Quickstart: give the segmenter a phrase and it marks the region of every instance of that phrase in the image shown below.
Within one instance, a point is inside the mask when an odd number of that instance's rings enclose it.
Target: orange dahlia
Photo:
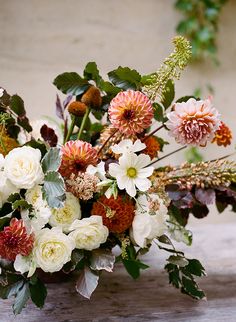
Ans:
[[[222,144],[225,148],[226,146],[231,144],[232,137],[232,133],[228,126],[223,122],[221,121],[219,129],[215,132],[215,136],[212,141],[212,143],[216,143],[218,146],[222,146]]]
[[[0,125],[0,135],[1,139],[0,146],[0,153],[6,156],[10,151],[19,146],[17,142],[14,138],[11,138],[8,134],[6,130],[3,126]]]
[[[20,220],[13,218],[10,223],[10,226],[5,227],[3,231],[0,232],[0,256],[5,259],[12,261],[14,261],[17,255],[20,254],[24,256],[28,256],[32,250],[34,241],[34,237],[33,234],[28,235],[22,219]]]
[[[144,129],[148,128],[151,124],[153,116],[153,111],[152,104],[148,97],[139,91],[128,90],[123,92],[118,93],[115,98],[114,97],[110,103],[110,106],[108,110],[109,118],[114,128],[118,129],[122,133],[129,134],[129,135],[143,132]]]
[[[116,200],[114,197],[109,198],[109,199],[104,196],[100,197],[97,202],[93,203],[92,215],[97,215],[102,216],[103,220],[103,224],[108,227],[109,231],[116,233],[121,233],[128,229],[132,224],[134,216],[134,212],[135,208],[132,200],[127,197],[121,196],[119,195]]]
[[[150,136],[143,142],[147,145],[146,146],[145,150],[142,151],[142,153],[149,155],[151,159],[153,159],[157,157],[158,153],[159,150],[160,152],[160,145],[156,137],[154,136]]]
[[[62,152],[62,159],[59,171],[63,177],[70,177],[71,173],[77,174],[80,172],[85,172],[86,169],[88,165],[96,165],[98,161],[97,150],[90,145],[92,144],[79,140],[75,141],[69,141],[63,146],[61,150]]]

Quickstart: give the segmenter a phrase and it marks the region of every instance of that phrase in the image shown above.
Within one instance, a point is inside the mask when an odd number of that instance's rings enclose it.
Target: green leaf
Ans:
[[[87,80],[83,79],[80,75],[74,72],[66,72],[64,73],[59,75],[54,79],[53,84],[60,90],[65,94],[80,95],[84,93],[88,88],[90,86]]]
[[[21,97],[17,95],[13,95],[11,98],[10,105],[11,110],[17,114],[19,116],[24,116],[26,113],[24,105],[24,102]]]
[[[31,283],[29,284],[30,294],[32,300],[37,307],[41,308],[44,306],[45,300],[47,296],[47,290],[44,284],[41,280],[37,279],[36,283]]]
[[[2,217],[4,218],[0,218],[0,231],[2,231],[4,227],[9,225],[11,218],[7,217]]]
[[[156,103],[153,103],[154,113],[154,117],[157,121],[162,122],[163,122],[163,118],[164,116],[163,112],[163,108],[160,104]]]
[[[187,294],[196,299],[202,299],[206,297],[204,292],[200,289],[194,280],[187,278],[184,275],[182,278],[182,286],[181,290],[182,292]]]
[[[131,69],[127,67],[123,67],[119,66],[117,69],[110,72],[108,74],[110,81],[118,87],[125,90],[130,89],[136,90],[139,88],[141,79],[141,75],[135,70],[133,69],[132,71]]]
[[[192,163],[197,163],[203,161],[203,157],[201,153],[199,151],[197,147],[192,147],[188,149],[185,153],[185,157],[187,161],[187,162]]]
[[[30,209],[32,208],[32,204],[31,206],[26,200],[20,199],[22,200],[16,200],[12,205],[13,209],[21,208],[22,209]]]
[[[187,264],[186,269],[189,273],[199,277],[204,276],[206,275],[204,267],[202,265],[199,260],[195,259],[188,259],[188,266]]]
[[[55,147],[53,148],[52,148],[47,152],[42,160],[42,168],[44,173],[48,172],[49,171],[57,171],[59,167],[61,162],[60,149],[56,147]]]
[[[39,149],[41,152],[42,158],[47,152],[47,150],[45,144],[43,142],[34,140],[32,140],[30,141],[25,144],[26,146],[30,146],[35,149]]]
[[[121,90],[121,89],[115,86],[111,83],[107,81],[102,81],[100,85],[100,89],[105,92],[106,92],[106,93],[109,97],[113,97],[117,95]]]
[[[177,266],[173,264],[169,263],[170,264],[165,265],[165,270],[168,272],[169,276],[169,283],[173,285],[174,287],[179,288],[181,284],[180,273],[180,272]]]
[[[170,106],[173,100],[174,100],[175,94],[174,82],[173,81],[169,79],[166,84],[163,93],[162,103],[166,110],[169,106]]]
[[[92,124],[91,123],[90,131],[98,133],[102,131],[104,127],[101,123],[96,122]]]
[[[30,296],[29,286],[28,282],[23,282],[22,288],[21,286],[17,291],[15,295],[15,300],[13,306],[13,313],[16,315],[20,313],[25,306]]]
[[[99,75],[99,71],[95,62],[89,62],[86,66],[84,70],[84,78],[88,80],[94,80],[97,86],[99,86],[100,82],[102,81],[102,77]]]
[[[64,206],[63,200],[64,202],[65,198],[65,188],[63,179],[59,173],[58,172],[50,171],[45,175],[43,189],[42,187],[44,199],[46,199],[49,206],[53,208],[60,208]]]
[[[147,269],[149,266],[143,263],[138,260],[134,260],[122,259],[122,261],[127,271],[133,279],[137,279],[140,275],[140,270],[143,269]]]
[[[189,262],[185,257],[177,255],[172,255],[166,260],[169,262],[178,266],[183,267],[187,266],[189,263]]]

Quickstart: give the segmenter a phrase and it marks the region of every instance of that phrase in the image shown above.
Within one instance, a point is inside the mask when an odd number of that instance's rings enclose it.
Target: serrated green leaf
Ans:
[[[58,172],[50,171],[45,175],[43,188],[42,188],[44,199],[46,199],[49,206],[53,208],[60,208],[64,206],[64,201],[66,197],[65,194],[65,188],[63,179],[59,173]]]
[[[130,89],[137,90],[140,85],[141,77],[141,75],[135,70],[133,69],[132,71],[131,69],[127,67],[123,67],[119,66],[117,69],[112,71],[108,73],[108,76],[111,82],[116,85],[116,86],[125,90]]]
[[[95,62],[89,62],[86,66],[84,70],[84,78],[88,80],[94,80],[97,86],[99,86],[100,82],[102,81],[102,77],[100,76],[99,71]]]
[[[45,300],[47,296],[47,290],[44,284],[41,280],[37,279],[36,283],[30,283],[29,286],[30,292],[30,296],[32,300],[37,307],[41,308],[44,306]]]
[[[52,148],[50,148],[50,149],[45,155],[42,160],[42,168],[44,173],[48,172],[49,171],[57,171],[59,167],[61,162],[60,149],[56,147]]]
[[[195,259],[188,259],[188,264],[185,268],[189,273],[199,277],[204,276],[206,275],[204,267],[202,265],[199,260]]]
[[[84,93],[89,87],[90,86],[87,80],[83,79],[80,75],[74,72],[66,72],[59,75],[54,79],[53,84],[60,90],[65,94],[80,95]]]
[[[161,103],[162,103],[165,109],[166,109],[170,106],[173,101],[175,96],[175,92],[174,83],[173,81],[169,79],[166,84],[165,87],[164,92],[163,90],[163,95]]]
[[[182,278],[182,286],[181,291],[186,294],[187,294],[196,299],[202,299],[206,297],[205,293],[200,289],[194,280],[187,278],[184,275]]]
[[[26,200],[20,199],[22,200],[16,200],[12,205],[13,209],[21,208],[24,209],[30,209],[32,208],[32,204],[31,206]]]
[[[187,266],[189,263],[189,262],[185,257],[177,255],[172,255],[166,260],[172,264],[174,264],[178,266],[183,267]]]

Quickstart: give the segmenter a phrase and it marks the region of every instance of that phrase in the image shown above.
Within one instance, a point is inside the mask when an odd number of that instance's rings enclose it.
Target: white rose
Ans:
[[[35,232],[43,228],[49,221],[49,219],[51,215],[51,210],[48,206],[46,201],[43,199],[42,192],[42,187],[38,185],[37,185],[30,189],[28,190],[25,195],[25,200],[34,207],[32,212],[27,211],[23,211],[21,212],[21,216],[27,229],[29,232],[33,230]]]
[[[160,236],[164,234],[167,229],[166,221],[168,217],[167,216],[168,209],[163,203],[161,199],[155,194],[152,194],[147,197],[146,195],[141,195],[137,200],[136,212],[132,225],[130,232],[131,237],[137,245],[143,248],[147,247],[148,244],[155,238]],[[149,209],[150,203],[157,202],[158,206],[158,210],[152,210],[154,209],[150,208]],[[155,209],[155,203],[153,208]]]
[[[84,218],[81,220],[75,220],[73,224],[71,225],[70,230],[73,230],[72,231],[69,235],[70,237],[74,239],[76,244],[76,248],[88,250],[91,250],[99,248],[100,244],[104,243],[107,239],[109,232],[107,227],[103,225],[102,218],[101,216],[92,216],[88,218]]]
[[[75,247],[75,243],[73,239],[63,233],[61,229],[57,227],[51,229],[47,228],[42,229],[36,237],[35,246],[33,250],[33,254],[37,267],[39,267],[45,272],[50,272],[52,273],[61,270],[64,264],[70,261],[72,251]]]
[[[41,183],[43,178],[43,174],[40,162],[41,154],[40,150],[32,148],[33,147],[24,146],[19,148],[16,148],[9,152],[5,159],[5,163],[4,172],[6,176],[16,187],[20,188],[28,189],[32,188],[36,184]]]
[[[57,227],[61,227],[64,232],[68,232],[69,230],[68,229],[75,220],[81,218],[81,210],[79,200],[71,193],[67,192],[66,195],[66,199],[63,208],[57,208],[51,209],[51,213],[52,213],[49,220],[49,225]]]
[[[1,171],[0,172],[0,209],[7,200],[10,195],[19,191],[19,189],[18,189],[6,178],[5,174]]]

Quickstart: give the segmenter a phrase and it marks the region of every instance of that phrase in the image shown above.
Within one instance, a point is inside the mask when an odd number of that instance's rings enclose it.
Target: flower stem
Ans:
[[[160,158],[159,158],[148,165],[149,166],[150,166],[156,163],[157,162],[162,160],[180,151],[188,147],[186,146],[184,146],[167,154]]]
[[[85,125],[90,112],[90,108],[88,107],[84,116],[83,117],[79,131],[77,138],[79,140],[81,136]]]
[[[113,133],[108,137],[101,147],[98,152],[98,156],[99,155],[108,142],[118,131],[118,129],[115,129]]]
[[[71,115],[71,122],[70,127],[67,133],[67,135],[64,141],[64,145],[67,141],[69,141],[70,138],[73,132],[74,127],[75,125],[76,117],[73,115]]]
[[[145,140],[152,136],[154,134],[165,126],[163,123],[162,125],[158,127],[158,128],[154,130],[142,139],[142,142],[145,142]]]

